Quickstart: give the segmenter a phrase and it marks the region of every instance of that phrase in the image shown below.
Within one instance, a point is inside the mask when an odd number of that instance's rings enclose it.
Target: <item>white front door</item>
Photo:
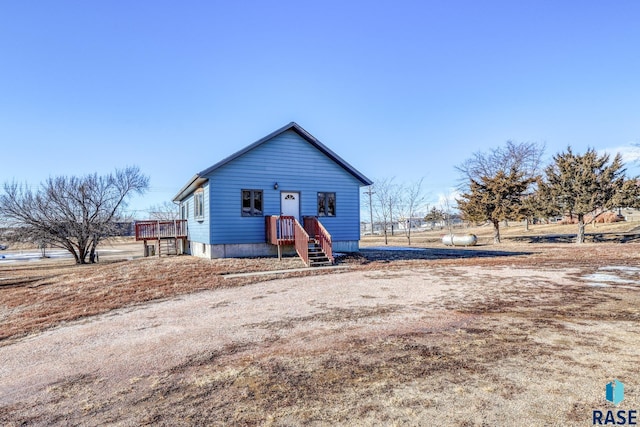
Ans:
[[[300,208],[300,192],[281,192],[281,215],[288,216],[292,216],[299,220]]]

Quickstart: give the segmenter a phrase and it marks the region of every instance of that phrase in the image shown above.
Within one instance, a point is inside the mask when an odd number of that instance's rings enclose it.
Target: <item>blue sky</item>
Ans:
[[[0,2],[0,183],[15,179],[35,186],[49,176],[109,171],[135,163],[152,179],[148,195],[133,199],[130,207],[141,219],[149,206],[171,199],[191,176],[289,122],[294,120],[370,178],[393,177],[400,183],[423,178],[431,203],[456,185],[458,176],[454,168],[473,152],[497,146],[508,140],[545,142],[548,158],[570,145],[579,153],[587,148],[624,152],[628,161],[640,156],[633,145],[640,143],[640,1],[352,1],[295,2],[281,1],[7,1]]]

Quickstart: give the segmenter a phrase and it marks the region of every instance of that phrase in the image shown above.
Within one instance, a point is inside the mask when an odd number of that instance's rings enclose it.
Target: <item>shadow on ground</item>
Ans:
[[[640,242],[640,234],[636,233],[585,233],[585,242],[600,243],[604,242],[619,243]],[[556,234],[554,235],[520,236],[507,239],[515,242],[526,243],[574,243],[576,238],[576,234]]]
[[[395,250],[391,248],[383,250],[363,248],[362,247],[358,255],[369,261],[384,261],[407,260],[428,260],[451,259],[504,257],[530,255],[534,252],[496,250],[474,249],[442,248],[429,248],[410,250],[403,250],[401,249]]]

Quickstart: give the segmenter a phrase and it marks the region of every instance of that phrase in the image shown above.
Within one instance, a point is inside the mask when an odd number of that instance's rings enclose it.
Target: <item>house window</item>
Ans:
[[[317,197],[318,203],[318,216],[336,216],[336,192],[319,192]]]
[[[242,207],[241,216],[263,216],[263,190],[241,190],[242,198]]]
[[[194,217],[197,219],[203,219],[204,217],[204,192],[202,189],[198,189],[194,195]]]

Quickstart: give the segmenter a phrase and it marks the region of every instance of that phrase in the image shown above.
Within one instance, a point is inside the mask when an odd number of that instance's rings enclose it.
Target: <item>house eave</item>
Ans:
[[[186,185],[182,187],[173,199],[173,202],[180,202],[183,200],[197,189],[206,182],[208,181],[208,178],[202,177],[201,174],[196,174],[192,179],[188,181]]]

